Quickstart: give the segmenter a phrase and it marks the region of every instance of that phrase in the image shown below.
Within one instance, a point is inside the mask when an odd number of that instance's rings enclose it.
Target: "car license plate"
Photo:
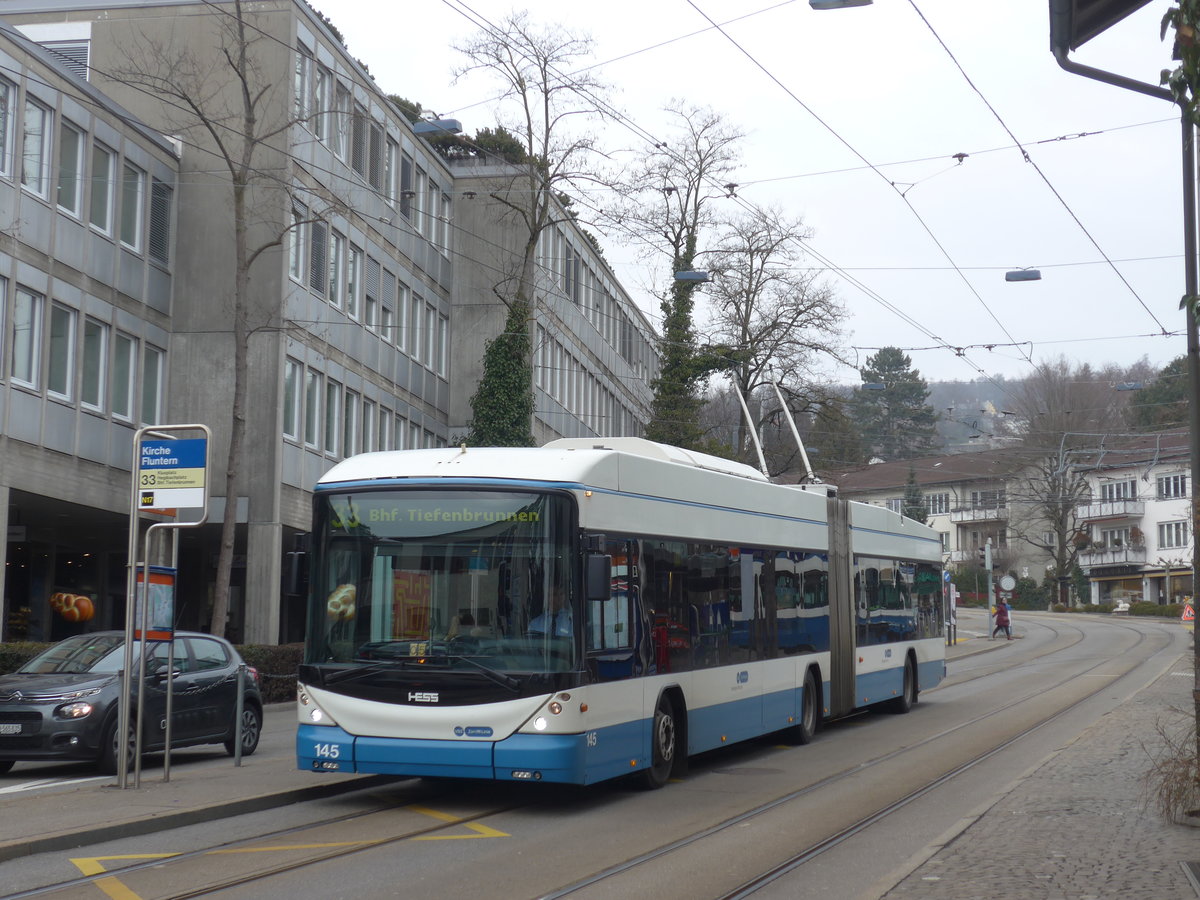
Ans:
[[[20,734],[22,729],[21,723],[0,723],[0,735],[5,735]]]

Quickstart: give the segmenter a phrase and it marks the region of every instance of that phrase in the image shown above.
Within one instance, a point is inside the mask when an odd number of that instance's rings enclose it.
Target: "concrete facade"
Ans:
[[[650,414],[651,381],[659,373],[654,331],[587,236],[563,209],[557,219],[541,233],[538,244],[536,297],[533,312],[534,436],[538,445],[560,437],[641,436]],[[504,192],[516,176],[514,167],[480,158],[451,162],[459,198],[455,210],[458,255],[473,262],[457,268],[454,295],[453,355],[456,376],[451,388],[451,434],[466,433],[471,419],[470,399],[481,377],[486,343],[504,327],[508,307],[499,299],[516,275],[524,236],[509,209],[491,195]]]
[[[285,556],[310,524],[311,485],[336,461],[360,451],[442,446],[464,430],[484,343],[503,323],[503,307],[492,292],[495,271],[510,268],[511,236],[479,197],[481,172],[456,172],[422,139],[319,14],[301,0],[267,0],[244,5],[260,141],[249,166],[245,246],[256,252],[242,309],[248,334],[246,429],[241,496],[230,498],[225,484],[233,395],[235,249],[232,162],[240,160],[241,96],[219,50],[229,39],[233,3],[190,0],[2,0],[0,16],[40,42],[56,42],[83,60],[75,89],[45,101],[55,120],[97,116],[96,138],[115,151],[115,173],[126,159],[173,189],[169,265],[129,251],[27,191],[11,173],[0,173],[0,214],[7,222],[0,257],[10,296],[18,283],[91,316],[96,292],[114,311],[94,315],[157,353],[156,406],[143,408],[140,394],[126,419],[79,409],[12,381],[4,371],[0,514],[8,516],[8,559],[68,544],[66,522],[88,525],[71,547],[96,548],[95,532],[106,534],[104,577],[41,576],[5,586],[5,604],[16,609],[40,603],[55,589],[95,594],[107,627],[123,623],[124,576],[133,435],[139,425],[203,423],[211,427],[208,524],[181,534],[176,604],[179,627],[209,628],[221,523],[228,514],[238,522],[227,636],[238,642],[272,643],[303,638],[303,596],[289,593]],[[640,434],[649,408],[649,382],[656,370],[652,330],[579,230],[568,222],[546,239],[546,287],[537,309],[537,437]],[[203,128],[170,91],[168,77],[203,99],[215,128]],[[124,106],[169,140],[113,114],[109,121],[75,98],[87,92],[118,111]],[[565,277],[569,251],[590,289],[584,295],[553,287]],[[23,38],[9,34],[0,43],[13,57],[43,53]],[[36,515],[41,542],[22,549],[30,515]],[[20,636],[50,639],[43,617]],[[56,183],[57,142],[52,144],[47,178]],[[14,334],[10,298],[4,334]],[[48,72],[37,83],[73,76]]]
[[[62,638],[79,627],[52,613],[47,600],[56,591],[88,594],[97,612],[89,627],[107,627],[123,620],[126,546],[134,433],[145,416],[162,409],[165,358],[170,341],[179,163],[177,146],[71,72],[62,59],[0,22],[0,362],[0,516],[5,520],[7,540],[0,548],[0,625],[10,638]]]

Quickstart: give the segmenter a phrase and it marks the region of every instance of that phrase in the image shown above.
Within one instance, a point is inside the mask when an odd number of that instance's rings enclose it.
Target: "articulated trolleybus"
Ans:
[[[316,487],[307,642],[298,688],[298,766],[305,770],[588,784],[632,773],[654,788],[685,771],[687,756],[775,731],[794,743],[808,743],[821,721],[877,705],[904,713],[945,674],[939,535],[927,527],[883,508],[837,499],[824,486],[777,486],[749,466],[632,438],[558,440],[538,449],[458,448],[369,453],[348,459],[329,470]]]

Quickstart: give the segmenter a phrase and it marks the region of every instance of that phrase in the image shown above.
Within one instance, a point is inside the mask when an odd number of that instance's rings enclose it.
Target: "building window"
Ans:
[[[57,189],[57,202],[59,207],[73,215],[78,216],[80,212],[82,179],[84,137],[82,132],[64,120],[60,129],[58,182]]]
[[[1160,549],[1173,549],[1186,548],[1189,542],[1187,521],[1178,521],[1158,524],[1158,545]]]
[[[317,221],[310,224],[309,285],[310,289],[324,296],[329,273],[326,269],[327,235],[327,226],[322,222]]]
[[[132,337],[118,332],[115,337],[113,352],[112,391],[112,410],[115,417],[127,421],[132,420],[136,366],[137,341]]]
[[[294,78],[294,117],[299,121],[303,122],[309,114],[311,106],[311,79],[313,60],[311,52],[305,46],[298,46],[297,51]]]
[[[353,108],[353,115],[350,130],[351,145],[350,150],[350,161],[353,171],[361,177],[366,178],[367,170],[367,126],[366,111],[356,103]]]
[[[408,324],[409,342],[408,353],[414,361],[420,361],[420,353],[422,345],[422,320],[425,307],[423,299],[415,293],[411,295],[409,323]]]
[[[336,456],[338,451],[339,432],[342,390],[341,385],[329,378],[326,382],[325,399],[324,432],[324,449],[326,453]]]
[[[156,178],[151,178],[150,216],[148,246],[150,258],[164,265],[169,263],[171,227],[171,209],[173,190],[170,186]]]
[[[48,195],[51,127],[51,111],[31,99],[26,98],[23,128],[22,184],[32,192],[44,198]]]
[[[1137,499],[1136,480],[1131,479],[1120,481],[1108,482],[1100,485],[1101,498],[1103,501],[1132,500]]]
[[[285,361],[283,411],[283,433],[285,437],[295,440],[299,438],[299,432],[301,413],[301,404],[300,383],[303,370],[302,364],[290,358]]]
[[[379,413],[379,428],[378,437],[380,450],[390,450],[394,449],[393,441],[395,436],[393,430],[393,416],[391,411],[381,407]]]
[[[424,327],[426,339],[426,345],[424,361],[428,368],[435,369],[437,349],[436,341],[437,335],[436,331],[437,313],[433,305],[427,305],[424,322]]]
[[[289,266],[289,276],[294,280],[303,281],[303,220],[307,211],[293,207],[291,217],[291,225],[288,236]]]
[[[89,219],[91,224],[105,234],[111,234],[114,199],[114,153],[98,143],[93,143]]]
[[[1187,497],[1187,474],[1174,474],[1157,477],[1157,499],[1174,499]]]
[[[438,375],[446,378],[448,366],[448,317],[438,313],[437,320],[437,342],[436,346],[437,352],[435,369]]]
[[[0,77],[0,176],[10,176],[12,172],[12,165],[14,126],[14,111],[17,93],[15,85],[7,80]]]
[[[397,317],[396,337],[395,344],[403,353],[408,351],[408,335],[409,325],[410,289],[403,282],[398,282],[396,303]]]
[[[333,83],[333,75],[329,70],[318,64],[315,87],[312,126],[314,134],[323,141],[327,141],[332,131],[331,124],[331,90]]]
[[[360,295],[362,288],[362,277],[363,251],[351,244],[347,261],[346,282],[346,313],[353,318],[357,319],[360,314]]]
[[[163,352],[146,344],[143,351],[142,392],[141,412],[143,425],[157,424],[161,416],[162,400]]]
[[[385,167],[384,146],[384,133],[380,125],[372,121],[369,125],[369,147],[368,180],[372,187],[381,192],[384,188],[383,176]]]
[[[389,137],[386,140],[386,146],[383,177],[384,183],[384,194],[389,203],[395,203],[397,192],[397,168],[400,152],[399,146],[396,141]]]
[[[109,326],[87,317],[84,323],[81,383],[81,402],[84,408],[102,412],[106,388],[106,376]]]
[[[343,304],[345,256],[345,238],[334,230],[330,235],[329,250],[328,281],[328,300],[334,306],[340,308]]]
[[[950,497],[949,493],[934,493],[925,495],[925,498],[928,514],[933,515],[943,515],[949,513],[950,501]]]
[[[322,392],[322,375],[310,369],[306,371],[305,382],[304,415],[304,443],[311,447],[317,447],[319,442],[321,421],[320,414],[320,408]]]
[[[394,344],[396,340],[396,328],[394,322],[394,311],[389,307],[385,305],[380,308],[380,316],[379,329],[382,337],[388,344]]]
[[[362,427],[360,447],[361,452],[368,452],[383,449],[381,446],[377,446],[375,429],[377,423],[375,402],[363,398],[361,408],[361,419]]]
[[[902,513],[904,502],[903,497],[899,498],[890,498],[885,501],[886,508],[893,512]]]
[[[47,391],[51,396],[65,400],[71,399],[71,392],[75,346],[76,311],[54,302],[50,309],[47,384]]]
[[[401,158],[400,181],[400,210],[402,215],[411,220],[412,210],[413,184],[413,173],[414,165],[412,157],[407,153],[403,153]]]
[[[344,161],[346,158],[351,115],[351,96],[349,90],[339,82],[335,88],[335,106],[332,120],[335,156]]]
[[[347,389],[344,398],[344,407],[342,443],[343,456],[349,457],[359,452],[359,421],[360,411],[359,395],[355,392]]]
[[[11,375],[14,381],[29,387],[36,387],[40,359],[39,350],[41,335],[41,296],[18,286],[16,292],[13,317],[12,357]]]
[[[136,251],[140,249],[142,237],[142,201],[144,193],[145,173],[127,162],[123,168],[121,196],[121,221],[120,238],[122,245]]]

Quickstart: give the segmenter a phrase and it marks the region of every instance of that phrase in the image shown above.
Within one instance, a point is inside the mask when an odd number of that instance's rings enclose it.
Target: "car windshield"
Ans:
[[[54,645],[29,661],[17,671],[22,674],[103,674],[120,672],[124,664],[124,636],[120,634],[81,635],[68,638]],[[161,653],[158,649],[159,642],[152,642],[155,656],[166,657],[165,642]],[[134,643],[134,654],[140,651],[141,640]]]

